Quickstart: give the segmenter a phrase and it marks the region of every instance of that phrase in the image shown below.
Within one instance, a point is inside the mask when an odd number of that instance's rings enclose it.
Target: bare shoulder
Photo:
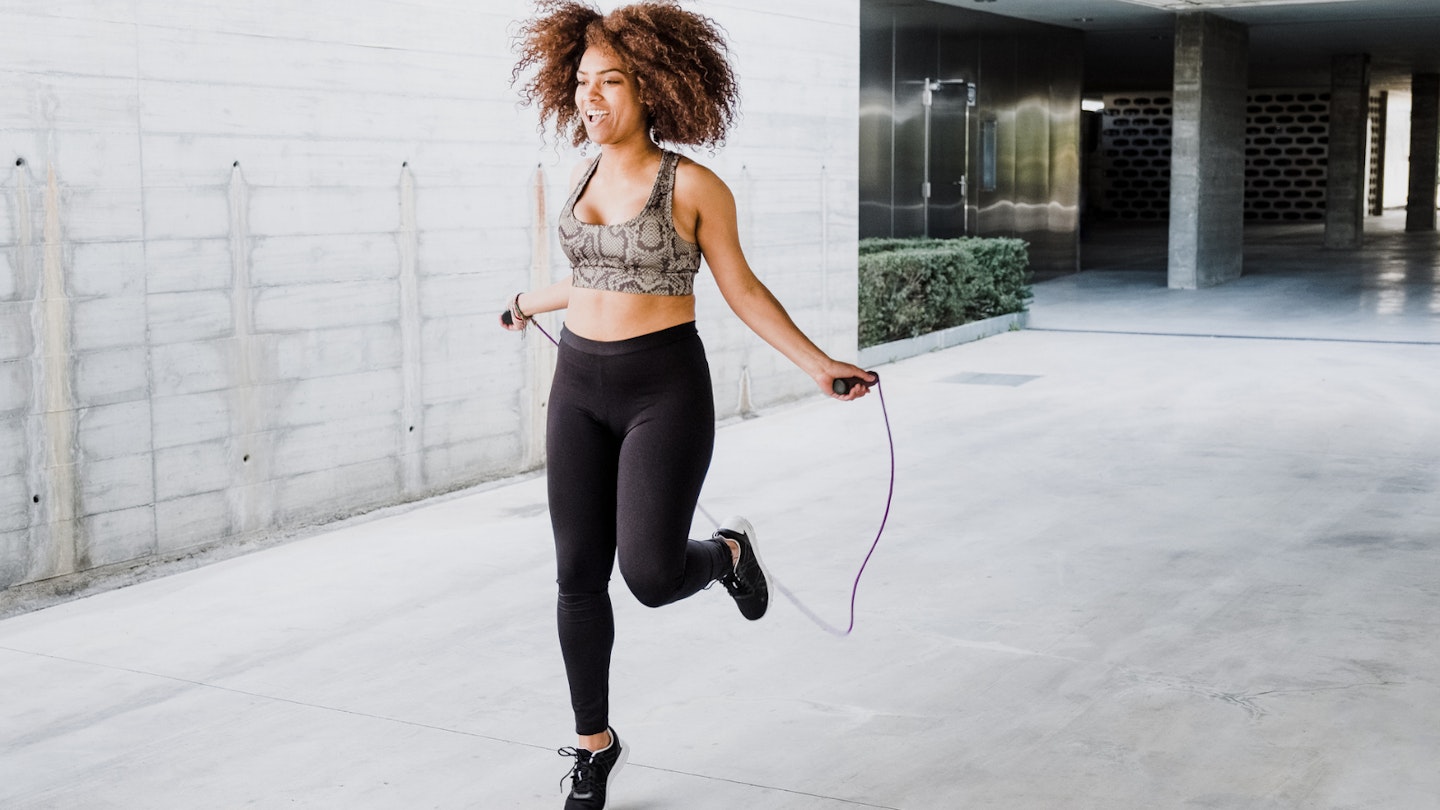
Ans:
[[[711,169],[687,157],[681,156],[677,164],[675,186],[677,196],[693,201],[697,207],[708,201],[716,199],[732,199],[733,195],[725,182]]]

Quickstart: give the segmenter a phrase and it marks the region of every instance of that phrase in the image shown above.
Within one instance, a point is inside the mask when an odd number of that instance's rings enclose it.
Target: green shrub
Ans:
[[[973,241],[973,239],[951,239],[911,238],[866,238],[859,241],[859,255],[863,256],[899,250],[940,247],[952,244]]]
[[[859,346],[864,347],[912,337],[987,318],[1024,311],[1031,296],[1027,243],[1016,238],[970,238],[952,239],[864,239],[859,244]]]

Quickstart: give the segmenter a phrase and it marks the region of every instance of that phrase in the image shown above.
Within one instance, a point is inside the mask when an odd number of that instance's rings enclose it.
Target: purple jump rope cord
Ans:
[[[887,523],[893,501],[896,470],[896,465],[893,434],[881,385],[878,379],[873,386],[880,400],[889,449],[890,470],[887,497],[883,515],[875,537],[854,579],[850,596],[849,625],[843,631],[826,621],[807,606],[774,576],[773,572],[768,572],[771,584],[803,614],[823,630],[839,637],[849,636],[855,627],[856,603],[860,581],[870,560],[877,548]],[[553,344],[558,347],[558,341],[536,321],[529,321]],[[700,512],[718,529],[720,524],[702,505],[697,503]]]

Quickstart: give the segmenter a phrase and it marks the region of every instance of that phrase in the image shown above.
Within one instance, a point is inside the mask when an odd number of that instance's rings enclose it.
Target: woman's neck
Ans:
[[[623,142],[601,145],[601,151],[605,165],[609,171],[618,171],[622,173],[650,167],[661,153],[660,147],[646,137],[627,140]]]

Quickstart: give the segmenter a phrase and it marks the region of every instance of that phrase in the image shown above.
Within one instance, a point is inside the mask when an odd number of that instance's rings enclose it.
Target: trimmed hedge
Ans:
[[[869,238],[859,242],[859,344],[862,348],[908,338],[996,316],[1024,312],[1031,297],[1028,243],[1020,239],[966,237],[953,240]]]

